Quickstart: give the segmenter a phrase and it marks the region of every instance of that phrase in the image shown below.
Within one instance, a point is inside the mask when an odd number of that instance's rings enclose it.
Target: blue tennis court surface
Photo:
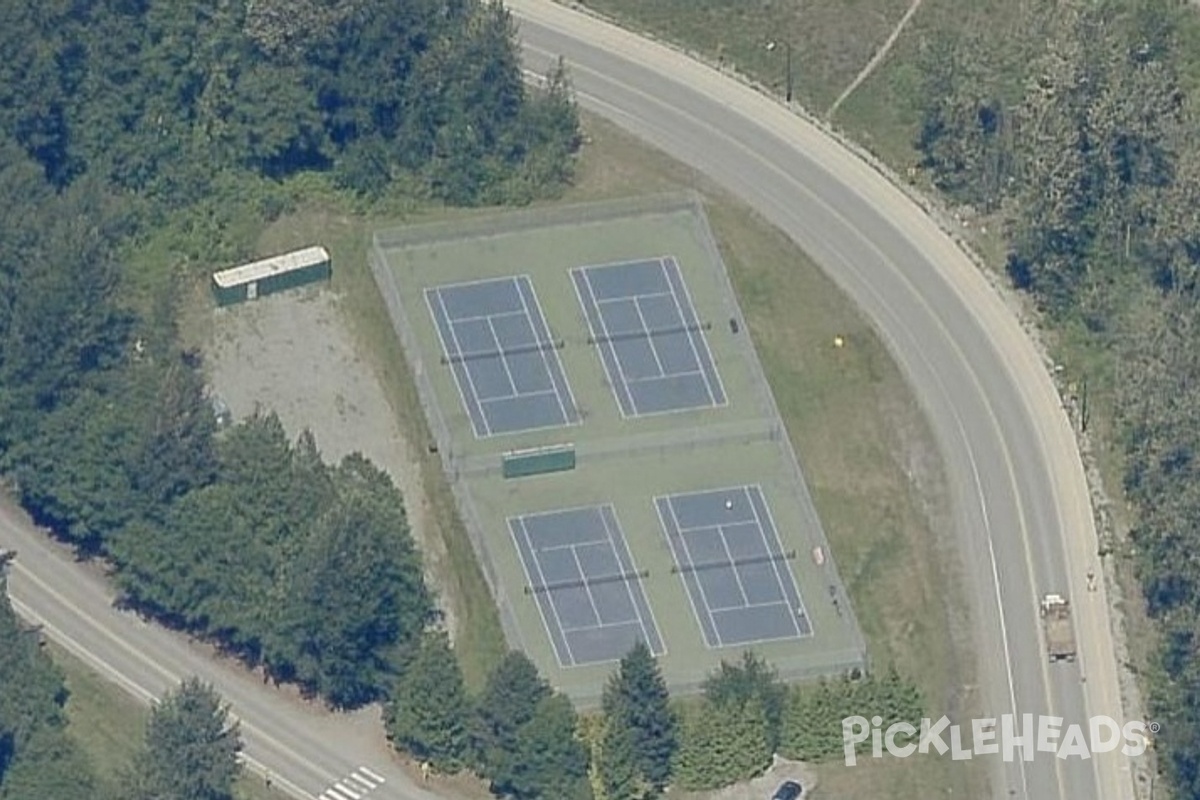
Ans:
[[[627,654],[637,641],[644,641],[656,656],[666,652],[641,584],[642,573],[637,572],[611,504],[533,514],[509,518],[509,526],[529,583],[525,590],[535,598],[560,666],[567,667],[615,661]]]
[[[443,348],[443,362],[450,365],[466,411],[477,438],[576,424],[580,417],[556,350],[560,344],[553,340],[528,275],[505,278],[439,286],[425,290],[425,298],[435,322]]]
[[[706,326],[698,317],[676,261],[670,257],[651,260],[575,268],[570,272],[591,333],[591,342],[598,345],[606,374],[624,418],[726,405],[726,396],[703,332]]]
[[[812,628],[788,560],[795,555],[784,551],[760,487],[746,486],[656,497],[655,503],[676,564],[673,570],[681,575],[708,648],[713,648],[811,636]]]

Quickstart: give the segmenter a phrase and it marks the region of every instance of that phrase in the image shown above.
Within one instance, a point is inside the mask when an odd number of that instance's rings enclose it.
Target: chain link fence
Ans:
[[[782,678],[789,680],[814,678],[836,672],[846,673],[869,668],[865,641],[835,564],[813,500],[753,342],[741,321],[745,319],[698,193],[691,192],[644,196],[639,198],[503,212],[377,232],[372,239],[369,256],[371,270],[411,368],[426,419],[468,533],[480,559],[482,572],[498,605],[507,641],[527,651],[505,584],[497,577],[483,527],[465,478],[502,475],[501,454],[466,455],[459,452],[437,398],[417,336],[406,313],[394,270],[407,269],[403,263],[391,263],[387,251],[469,239],[513,234],[557,225],[599,223],[644,215],[661,216],[688,212],[697,226],[697,234],[721,285],[723,313],[743,331],[736,344],[745,363],[750,367],[761,419],[581,443],[577,447],[578,464],[658,454],[664,457],[673,453],[771,441],[781,447],[804,515],[805,528],[811,544],[825,553],[826,597],[852,632],[851,648],[837,653],[822,651],[819,658],[784,659],[775,663]],[[685,682],[679,688],[684,691],[699,690],[704,678],[699,676],[693,683]]]

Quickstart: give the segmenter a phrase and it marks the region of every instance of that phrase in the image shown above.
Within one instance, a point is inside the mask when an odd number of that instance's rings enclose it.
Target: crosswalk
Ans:
[[[374,789],[385,782],[384,778],[366,767],[360,767],[346,778],[335,783],[320,794],[319,800],[362,800]]]

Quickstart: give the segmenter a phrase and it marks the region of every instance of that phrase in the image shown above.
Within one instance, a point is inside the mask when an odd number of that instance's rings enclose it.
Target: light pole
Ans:
[[[785,95],[787,103],[791,104],[793,97],[792,55],[792,46],[790,42],[784,42],[785,54]],[[773,52],[777,46],[777,42],[771,41],[766,44],[766,48],[769,52]]]

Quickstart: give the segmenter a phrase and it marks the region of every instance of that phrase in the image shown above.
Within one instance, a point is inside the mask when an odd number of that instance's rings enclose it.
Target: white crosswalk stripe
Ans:
[[[320,800],[353,800],[342,794],[333,788],[329,788],[320,796]]]
[[[386,779],[364,766],[357,770],[380,784],[384,783]]]
[[[351,774],[349,778],[369,790],[373,788],[378,784],[374,781],[360,775],[356,772]]]
[[[362,794],[340,782],[335,784],[335,788],[342,793],[348,796],[353,800],[359,800],[362,798]]]

